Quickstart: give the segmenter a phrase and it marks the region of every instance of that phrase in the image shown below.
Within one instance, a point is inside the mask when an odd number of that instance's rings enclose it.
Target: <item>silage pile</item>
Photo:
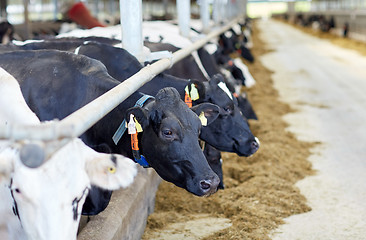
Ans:
[[[221,239],[225,240],[232,239],[258,239],[262,240],[269,239],[267,235],[273,229],[283,222],[283,218],[312,210],[306,204],[306,200],[294,185],[298,181],[304,177],[312,174],[311,165],[307,160],[310,154],[309,150],[314,144],[298,141],[293,134],[285,130],[287,126],[281,117],[292,111],[290,107],[280,101],[278,93],[273,87],[273,83],[271,79],[271,72],[262,65],[259,60],[260,56],[268,52],[265,45],[259,38],[258,30],[254,27],[253,36],[254,47],[252,51],[257,60],[254,64],[246,63],[257,82],[255,86],[250,89],[243,88],[247,93],[259,119],[258,121],[250,121],[250,125],[253,132],[261,141],[261,148],[254,156],[247,158],[230,153],[223,153],[223,165],[225,189],[219,191],[210,197],[204,198],[197,197],[167,182],[161,184],[157,193],[155,211],[148,219],[148,224],[143,239],[175,239],[173,236],[181,231],[182,226],[193,219],[212,217],[229,219],[232,225],[228,228],[209,233],[198,239]],[[183,225],[174,225],[172,235],[167,234],[161,235],[166,229],[174,223],[183,223]],[[185,239],[196,239],[184,232]]]

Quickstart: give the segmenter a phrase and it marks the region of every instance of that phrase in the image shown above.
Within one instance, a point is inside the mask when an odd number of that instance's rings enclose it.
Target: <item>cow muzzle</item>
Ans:
[[[212,179],[208,179],[202,180],[199,182],[199,186],[202,193],[203,193],[202,196],[209,196],[217,191],[218,186],[220,182],[220,180],[218,176],[214,176]]]
[[[259,138],[255,137],[254,140],[248,140],[244,142],[240,141],[235,141],[235,143],[234,147],[236,151],[235,152],[240,156],[244,156],[246,157],[250,156],[256,152],[257,152],[260,146]]]

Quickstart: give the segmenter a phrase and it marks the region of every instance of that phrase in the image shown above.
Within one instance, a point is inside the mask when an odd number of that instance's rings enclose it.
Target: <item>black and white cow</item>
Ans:
[[[144,95],[138,92],[133,94],[80,137],[90,147],[96,147],[101,144],[107,144],[113,153],[120,153],[133,159],[130,136],[124,133],[116,146],[112,138],[122,121],[132,113],[143,128],[143,132],[139,134],[140,150],[145,157],[149,165],[154,168],[162,178],[175,184],[198,196],[209,195],[215,192],[219,182],[217,175],[213,172],[207,163],[198,143],[198,139],[201,123],[197,115],[187,107],[176,90],[172,88],[165,88],[158,92],[155,99],[149,99],[140,107],[132,107]],[[0,65],[10,73],[19,81],[24,98],[30,107],[42,121],[56,118],[61,119],[116,86],[120,83],[109,75],[105,67],[98,61],[84,56],[66,52],[51,50],[41,50],[37,51],[24,51],[4,53],[0,57]],[[96,214],[105,208],[111,193],[102,194],[98,191],[96,199],[90,193],[90,197],[97,200],[85,209],[84,214]],[[202,104],[195,109],[213,120],[217,115],[217,106],[210,104]]]
[[[0,140],[0,229],[6,229],[5,233],[0,231],[0,236],[13,240],[23,240],[76,239],[77,230],[84,201],[92,184],[108,190],[115,190],[121,187],[127,187],[132,183],[137,172],[136,164],[129,159],[120,155],[99,153],[87,146],[79,139],[74,139],[55,151],[45,163],[37,168],[27,168],[20,159],[25,153],[27,146],[26,142],[14,142],[10,140]],[[37,125],[41,124],[38,118],[28,107],[22,95],[18,82],[0,67],[0,127],[13,124],[30,125]]]
[[[224,83],[224,79],[218,75],[214,76],[211,81],[204,82],[193,80],[190,81],[178,78],[165,74],[160,74],[140,89],[140,91],[154,96],[161,88],[168,87],[173,87],[177,89],[183,100],[185,95],[185,89],[193,83],[197,88],[200,98],[193,101],[193,105],[208,102],[215,104],[221,107],[220,114],[218,118],[209,125],[202,128],[202,132],[200,136],[203,140],[222,151],[235,152],[240,155],[248,156],[256,152],[259,147],[246,122],[242,117],[239,110],[235,98],[228,92]],[[81,43],[81,40],[65,41],[59,41],[50,41],[30,43],[19,47],[21,49],[56,49],[70,51],[96,59],[100,61],[106,66],[108,73],[117,80],[123,81],[143,68],[136,58],[123,49],[100,43],[92,42]],[[173,66],[173,71],[169,70],[168,72],[182,76],[186,78],[192,78],[190,69],[182,70]],[[183,65],[194,66],[193,62],[184,61]]]
[[[199,88],[201,99],[192,102],[197,105],[197,102],[209,102],[217,104],[221,107],[220,117],[208,126],[202,128],[201,139],[212,145],[210,153],[212,153],[214,147],[222,151],[236,152],[240,155],[248,156],[254,153],[258,149],[259,145],[257,141],[251,133],[245,120],[241,118],[236,106],[250,118],[255,114],[249,102],[240,95],[236,98],[242,104],[233,104],[235,98],[227,91],[223,91],[222,87],[226,88],[223,83],[223,78],[215,76],[213,81],[202,83],[199,81],[189,81],[180,79],[164,74],[160,74],[139,90],[145,93],[155,95],[162,87],[175,87],[180,93],[182,98],[184,98],[186,87],[194,82],[195,86]],[[72,51],[100,60],[106,67],[110,75],[119,80],[124,80],[140,70],[142,67],[135,57],[131,55],[125,50],[108,45],[94,42],[84,42],[85,38],[81,39],[68,39],[65,41],[60,40],[52,41],[37,42],[26,44],[20,48],[25,49],[40,49],[47,48],[51,49],[56,48],[60,50]],[[197,65],[197,68],[192,56],[181,61],[182,64],[174,65],[168,72],[179,76],[205,78]],[[220,177],[220,182],[219,187],[223,188],[221,164],[217,165],[220,161],[221,157],[215,160],[211,157],[206,156],[210,165]],[[152,44],[148,47],[155,51],[165,47],[169,50],[177,50],[170,44]],[[227,109],[231,108],[234,110],[232,114],[227,114]],[[215,156],[220,154],[216,152]],[[209,152],[204,151],[205,154]]]

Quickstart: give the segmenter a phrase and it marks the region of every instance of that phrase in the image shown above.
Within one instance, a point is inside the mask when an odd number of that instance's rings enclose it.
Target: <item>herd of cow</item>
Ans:
[[[250,28],[248,22],[235,26],[200,49],[148,82],[78,138],[70,140],[62,147],[49,156],[47,162],[37,168],[29,168],[20,161],[27,153],[27,148],[33,143],[0,139],[0,231],[10,239],[54,240],[61,239],[76,239],[78,225],[81,215],[94,215],[104,210],[108,204],[113,190],[126,187],[132,183],[137,172],[136,162],[145,167],[152,167],[161,178],[198,196],[208,196],[223,188],[222,163],[220,151],[233,152],[241,156],[250,156],[258,150],[259,142],[250,130],[247,119],[257,118],[241,86],[251,87],[255,82],[240,58],[244,57],[250,62],[255,61],[249,50],[250,43]],[[88,30],[78,30],[46,40],[21,42],[15,41],[0,45],[0,128],[10,124],[35,125],[64,118],[116,86],[143,68],[143,64],[120,46],[120,27],[105,27]],[[152,52],[163,50],[175,51],[188,45],[192,42],[178,34],[178,26],[167,22],[144,22],[145,46]],[[199,36],[198,28],[192,28],[191,36]]]

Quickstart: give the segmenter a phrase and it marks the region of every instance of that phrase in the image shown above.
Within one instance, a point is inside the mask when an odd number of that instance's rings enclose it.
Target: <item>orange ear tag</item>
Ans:
[[[131,146],[132,150],[139,150],[138,143],[138,137],[136,132],[135,134],[131,134]]]
[[[184,100],[188,107],[191,108],[192,106],[192,100],[188,93],[186,91],[185,94],[185,98],[184,99],[186,100]]]

